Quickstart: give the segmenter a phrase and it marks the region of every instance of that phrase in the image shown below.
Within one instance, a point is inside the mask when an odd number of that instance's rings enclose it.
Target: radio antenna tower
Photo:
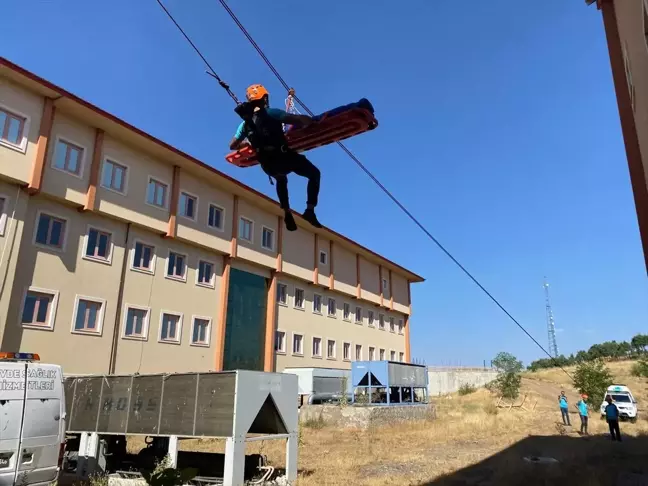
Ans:
[[[549,296],[549,285],[545,276],[544,284],[543,284],[545,291],[546,307],[547,329],[548,334],[549,352],[554,358],[558,358],[558,348],[556,338],[555,328],[555,324]]]

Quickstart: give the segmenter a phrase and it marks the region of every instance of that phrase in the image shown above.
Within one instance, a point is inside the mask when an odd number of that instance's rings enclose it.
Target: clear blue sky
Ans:
[[[581,1],[547,0],[542,2],[427,0],[407,2],[346,1],[306,2],[293,0],[240,2],[230,4],[284,77],[313,109],[318,112],[366,97],[374,103],[381,124],[377,130],[348,141],[350,148],[501,301],[546,346],[543,275],[550,277],[560,350],[569,353],[607,339],[624,340],[648,327],[648,289],[600,12]],[[23,0],[4,4],[0,46],[2,55],[273,197],[275,191],[259,169],[240,170],[223,162],[226,146],[238,122],[231,100],[205,72],[202,63],[153,0],[115,0],[108,2]],[[420,232],[336,146],[310,152],[311,159],[324,171],[319,215],[323,223],[426,277],[426,283],[413,286],[412,354],[430,364],[479,364],[505,349],[527,362],[541,356],[540,351]],[[284,91],[216,0],[166,0],[166,5],[195,40],[220,75],[242,96],[248,83],[262,82],[270,89],[276,104],[283,104]],[[305,184],[294,176],[290,181],[293,204],[299,210],[305,198]]]

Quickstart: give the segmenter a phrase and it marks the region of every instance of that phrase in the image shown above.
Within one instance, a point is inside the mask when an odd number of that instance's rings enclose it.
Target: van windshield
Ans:
[[[611,396],[614,402],[627,403],[631,403],[631,400],[629,395],[625,394],[612,394]]]

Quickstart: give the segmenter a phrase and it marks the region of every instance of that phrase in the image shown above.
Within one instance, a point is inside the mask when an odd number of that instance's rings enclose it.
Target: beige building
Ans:
[[[588,5],[595,4],[602,14],[618,105],[624,141],[647,270],[648,268],[648,0],[585,0]]]
[[[62,364],[67,373],[186,371],[245,368],[279,370],[289,366],[349,368],[352,359],[410,360],[410,284],[424,279],[331,230],[317,230],[298,218],[299,231],[283,232],[282,211],[273,200],[0,57],[0,328],[1,350],[38,352],[42,360]]]

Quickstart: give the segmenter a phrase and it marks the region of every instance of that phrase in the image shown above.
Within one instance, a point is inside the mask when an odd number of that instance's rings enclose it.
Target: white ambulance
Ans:
[[[62,369],[58,365],[38,363],[40,359],[37,354],[0,352],[0,486],[20,485],[37,486],[49,485],[57,480],[63,457],[65,438],[65,400]]]
[[[629,419],[632,423],[636,422],[638,409],[636,400],[627,386],[623,385],[612,385],[607,388],[604,398],[600,408],[601,418],[605,418],[605,409],[607,405],[606,397],[610,396],[617,407],[621,419]]]

